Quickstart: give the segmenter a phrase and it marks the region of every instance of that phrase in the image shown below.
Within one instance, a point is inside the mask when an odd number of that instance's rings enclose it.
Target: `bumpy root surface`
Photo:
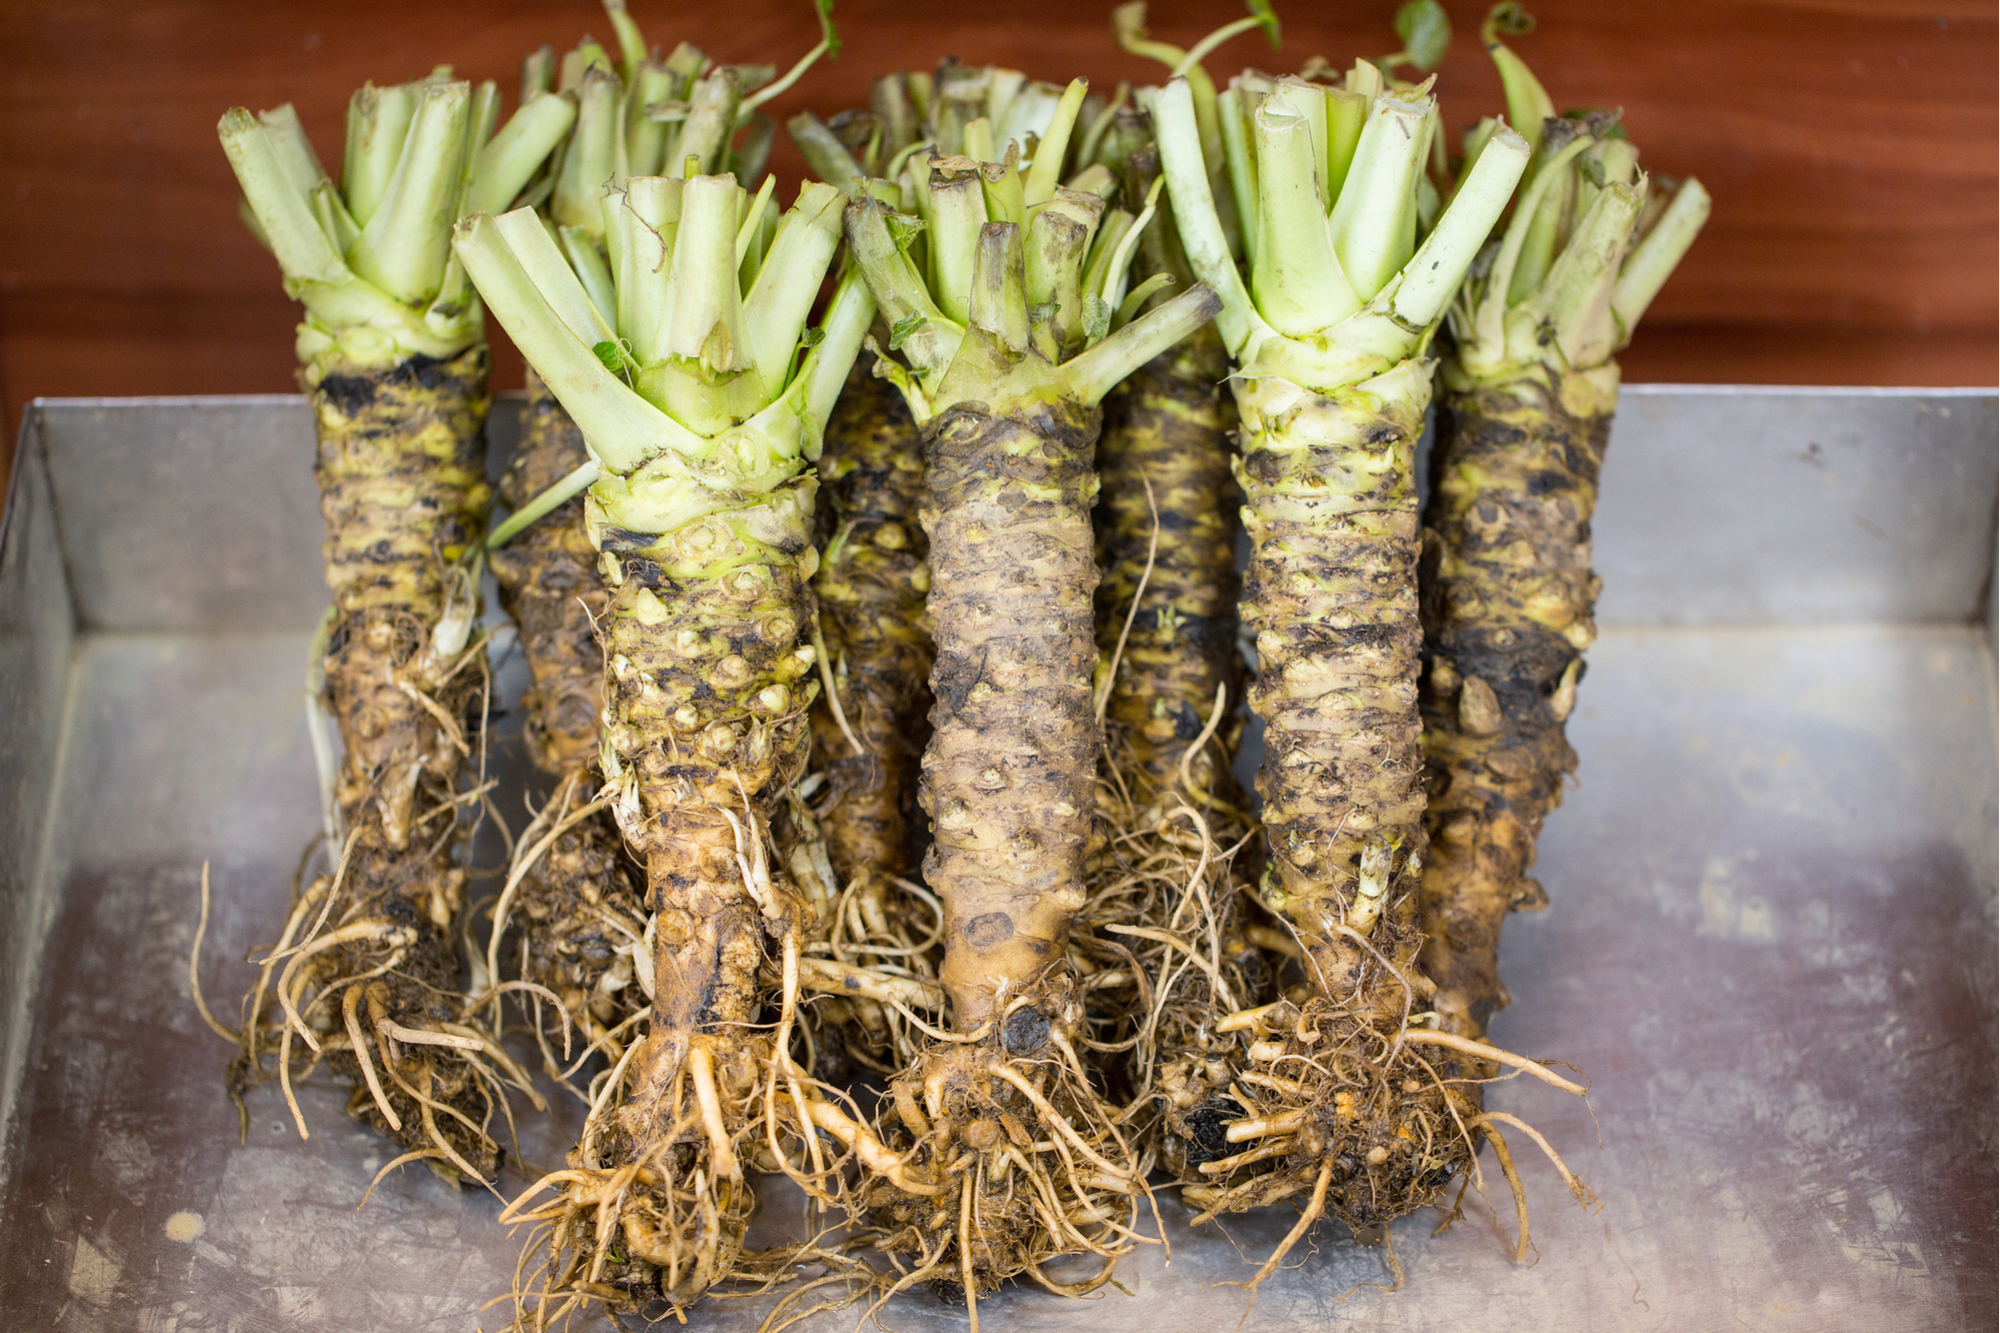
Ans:
[[[1107,398],[1099,451],[1101,486],[1097,620],[1106,756],[1098,792],[1100,840],[1090,862],[1090,892],[1071,951],[1091,1001],[1092,1041],[1141,1134],[1156,1134],[1176,1093],[1196,1071],[1234,1054],[1234,1040],[1213,1031],[1219,1015],[1261,1000],[1273,974],[1241,931],[1243,895],[1249,888],[1251,822],[1227,769],[1238,728],[1232,716],[1242,673],[1235,640],[1237,503],[1229,468],[1231,409],[1221,390],[1229,365],[1218,337],[1206,330],[1150,362]]]
[[[1057,1294],[1084,1295],[1109,1279],[1116,1260],[1138,1243],[1153,1243],[1137,1229],[1150,1198],[1144,1179],[1152,1163],[1139,1155],[1080,1061],[1074,1040],[1081,1026],[1081,1005],[1064,969],[1055,968],[1011,1004],[987,1031],[937,1043],[892,1084],[884,1109],[886,1157],[858,1189],[864,1219],[876,1232],[875,1246],[898,1266],[901,1288],[923,1282],[957,1303],[975,1302],[1010,1278],[1024,1275]],[[1068,1281],[1047,1266],[1061,1256],[1080,1254],[1101,1258],[1098,1271]]]
[[[798,818],[786,859],[795,863],[802,848],[825,861],[810,948],[843,969],[864,968],[923,981],[925,1009],[937,1009],[934,951],[940,937],[930,907],[895,887],[914,870],[912,832],[918,765],[925,738],[932,650],[925,598],[929,588],[928,542],[917,520],[924,475],[916,428],[894,385],[871,374],[873,355],[862,355],[828,424],[819,465],[822,563],[813,583],[819,602],[827,686],[813,708],[817,815]],[[908,1024],[878,997],[815,984],[825,977],[809,971],[808,984],[831,995],[806,1011],[818,1070],[831,1078],[854,1065],[891,1074],[914,1054]]]
[[[1143,366],[1106,399],[1099,451],[1101,518],[1098,561],[1105,574],[1096,594],[1099,658],[1116,669],[1101,687],[1110,758],[1125,771],[1135,766],[1153,791],[1162,795],[1182,786],[1182,758],[1203,735],[1219,689],[1235,696],[1242,672],[1236,641],[1238,504],[1227,435],[1234,414],[1217,391],[1229,373],[1226,352],[1212,331],[1205,330]],[[1184,783],[1198,793],[1227,794],[1227,757],[1235,738],[1236,725],[1225,715],[1219,746],[1196,748]]]
[[[595,761],[603,694],[604,662],[594,625],[605,613],[607,595],[597,568],[598,556],[585,529],[583,498],[569,499],[492,554],[492,565],[504,608],[515,621],[531,679],[523,698],[524,731],[531,757],[542,771],[562,776]],[[581,432],[535,373],[529,370],[521,446],[499,485],[502,498],[517,510],[588,460]]]
[[[1084,858],[1091,831],[1100,734],[1088,686],[1095,655],[1091,599],[1097,580],[1089,515],[1097,486],[1091,450],[1101,422],[1096,409],[1053,401],[999,417],[970,402],[943,411],[925,427],[923,523],[931,543],[936,654],[930,739],[918,793],[935,831],[924,874],[943,904],[947,947],[939,976],[957,1033],[939,1033],[895,1084],[882,1136],[902,1163],[900,1180],[878,1168],[864,1191],[868,1220],[881,1231],[880,1247],[909,1266],[904,1282],[929,1281],[970,1301],[1023,1273],[1055,1291],[1080,1292],[1107,1278],[1110,1263],[1132,1242],[1146,1168],[1077,1055],[1085,1013],[1068,960],[1072,920],[1085,903]],[[1106,1270],[1073,1286],[1044,1267],[1056,1255],[1100,1255]]]
[[[510,1083],[540,1101],[464,995],[453,927],[464,906],[467,873],[453,864],[462,808],[478,804],[480,791],[461,791],[460,776],[484,759],[485,645],[470,638],[477,611],[475,580],[461,560],[477,540],[486,494],[481,465],[486,351],[476,347],[447,362],[415,356],[384,372],[307,374],[320,439],[316,469],[327,527],[326,572],[335,602],[324,653],[325,704],[338,723],[345,753],[334,784],[343,832],[336,869],[301,896],[247,1003],[229,1084],[236,1095],[274,1076],[281,1082],[302,1135],[309,1132],[291,1086],[323,1058],[353,1085],[350,1111],[388,1133],[413,1156],[461,1183],[492,1177],[500,1156],[490,1125]]]
[[[1595,637],[1589,525],[1615,397],[1615,365],[1584,375],[1534,367],[1491,385],[1454,384],[1441,404],[1436,489],[1427,513],[1424,610],[1428,659],[1423,701],[1432,853],[1423,880],[1424,968],[1440,988],[1434,1003],[1447,1030],[1478,1038],[1507,997],[1497,971],[1500,931],[1509,912],[1541,909],[1548,898],[1528,873],[1538,834],[1577,760],[1562,731],[1576,698],[1583,651]]]
[[[617,1063],[650,1001],[652,974],[649,922],[633,866],[603,800],[580,803],[586,772],[578,769],[557,790],[520,836],[506,885],[496,906],[489,948],[489,975],[514,974],[502,987],[514,990],[531,1014],[547,1072],[566,1083],[596,1054]]]
[[[598,742],[604,671],[595,628],[608,603],[579,497],[564,503],[492,556],[503,605],[516,622],[531,682],[522,699],[525,741],[536,766],[557,778],[556,790],[520,838],[494,921],[488,956],[489,976],[518,978],[514,989],[533,1014],[548,1071],[567,1082],[593,1053],[618,1062],[649,999],[651,971],[641,879],[610,813],[587,798]],[[521,447],[501,483],[501,496],[517,509],[587,460],[582,434],[531,369]],[[561,1059],[551,1043],[563,1042]]]

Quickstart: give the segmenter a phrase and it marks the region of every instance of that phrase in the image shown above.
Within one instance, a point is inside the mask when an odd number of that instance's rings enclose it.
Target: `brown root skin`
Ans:
[[[892,383],[873,377],[859,360],[829,422],[819,463],[824,554],[814,585],[845,729],[823,698],[813,715],[832,795],[823,815],[829,851],[842,882],[862,875],[887,890],[882,877],[910,873],[909,836],[933,655],[925,599],[929,589],[928,542],[918,521],[924,474],[917,430]],[[856,755],[848,730],[864,749]]]
[[[1420,728],[1416,701],[1421,638],[1416,591],[1418,540],[1413,451],[1422,427],[1429,363],[1407,361],[1383,378],[1408,377],[1377,396],[1364,386],[1327,398],[1272,375],[1235,380],[1246,435],[1237,468],[1252,547],[1241,617],[1255,632],[1260,665],[1250,704],[1266,724],[1266,755],[1257,780],[1272,857],[1264,904],[1290,922],[1310,955],[1309,982],[1324,997],[1392,1024],[1404,1010],[1404,991],[1391,972],[1409,966],[1419,942],[1416,893],[1423,848]]]
[[[1424,606],[1429,654],[1423,697],[1432,847],[1421,892],[1427,941],[1421,964],[1439,988],[1434,1004],[1446,1031],[1479,1039],[1506,996],[1497,971],[1500,930],[1509,911],[1540,909],[1547,897],[1527,874],[1542,824],[1577,761],[1562,732],[1575,698],[1582,651],[1595,636],[1589,526],[1615,399],[1616,366],[1584,374],[1533,366],[1491,383],[1473,384],[1451,374],[1439,416],[1435,490],[1427,514]]]
[[[1113,752],[1129,745],[1132,759],[1156,790],[1178,786],[1181,755],[1201,736],[1220,689],[1236,698],[1242,673],[1236,642],[1238,505],[1227,436],[1234,416],[1220,390],[1229,372],[1226,351],[1210,327],[1143,366],[1106,398],[1099,448],[1101,522],[1098,559],[1105,576],[1097,591],[1097,632],[1100,662],[1118,661],[1104,714]],[[1197,791],[1216,790],[1215,750],[1204,750],[1191,762],[1190,783]]]
[[[1112,1263],[1132,1247],[1149,1162],[1136,1156],[1076,1060],[1082,1010],[1066,967],[1052,967],[1012,998],[990,1032],[970,1042],[937,1044],[921,1055],[893,1086],[885,1111],[884,1143],[895,1155],[904,1183],[878,1171],[859,1191],[865,1221],[878,1232],[877,1248],[896,1257],[914,1281],[926,1282],[956,1301],[979,1297],[1022,1274],[1062,1294],[1082,1294],[1109,1278]],[[1060,1255],[1093,1253],[1106,1261],[1098,1278],[1075,1290],[1051,1281],[1040,1267]]]
[[[545,772],[567,774],[596,760],[604,680],[603,657],[593,621],[603,616],[608,597],[597,569],[597,554],[584,527],[582,497],[568,501],[491,554],[491,562],[505,610],[516,622],[532,682],[523,696],[524,732],[533,761]],[[588,460],[581,432],[530,369],[521,448],[499,484],[502,498],[516,510]]]
[[[947,950],[942,975],[959,1031],[972,1031],[995,1017],[1007,990],[1062,959],[1071,920],[1083,903],[1083,854],[1091,826],[1099,738],[1089,688],[1095,656],[1092,596],[1097,580],[1089,515],[1096,488],[1091,451],[1100,423],[1097,411],[1055,402],[998,418],[965,404],[943,413],[925,428],[926,480],[923,520],[931,542],[931,611],[937,638],[931,742],[924,755],[920,796],[936,835],[924,871],[947,910]]]
[[[327,531],[326,576],[336,604],[323,661],[326,699],[345,748],[335,790],[347,834],[337,870],[297,903],[280,949],[268,961],[251,999],[231,1083],[236,1090],[278,1076],[303,1133],[308,1131],[290,1085],[322,1057],[348,1077],[352,1110],[462,1184],[494,1175],[500,1151],[488,1129],[503,1083],[519,1083],[519,1073],[466,1009],[452,926],[464,906],[466,873],[453,865],[462,775],[481,743],[484,646],[469,642],[476,594],[460,559],[482,534],[486,351],[477,346],[446,362],[416,356],[378,373],[306,375],[318,432],[317,473]]]

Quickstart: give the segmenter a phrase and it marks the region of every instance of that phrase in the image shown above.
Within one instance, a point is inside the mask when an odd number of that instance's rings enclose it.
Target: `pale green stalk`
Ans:
[[[1294,261],[1261,246],[1252,262],[1252,285],[1244,284],[1216,213],[1188,82],[1175,79],[1154,97],[1156,135],[1183,247],[1194,273],[1217,291],[1223,305],[1216,322],[1238,364],[1256,363],[1323,392],[1388,369],[1422,349],[1518,179],[1529,155],[1525,142],[1512,133],[1497,134],[1470,180],[1416,253],[1405,258],[1361,307],[1317,329],[1303,330],[1299,312],[1316,307],[1338,311],[1338,290],[1327,292],[1339,268],[1322,264],[1315,274],[1296,273],[1296,282],[1314,284],[1313,290],[1284,289],[1257,279],[1259,271]],[[1414,183],[1407,172],[1356,168],[1341,199],[1357,198],[1364,181],[1385,180],[1399,185],[1398,193],[1372,201],[1372,209],[1349,203],[1350,237],[1399,236],[1414,205]],[[1403,152],[1419,151],[1416,131],[1429,111],[1428,98],[1406,101],[1391,91],[1376,99],[1383,126],[1410,125],[1411,142]],[[1265,235],[1305,226],[1304,191],[1266,184],[1261,172],[1259,198],[1280,200],[1279,220]],[[1358,248],[1378,267],[1399,252],[1395,246],[1373,243]],[[1261,303],[1267,297],[1282,305],[1293,333],[1274,327]]]
[[[1551,100],[1524,62],[1499,41],[1499,34],[1529,31],[1533,23],[1516,5],[1495,5],[1482,31],[1507,91],[1510,117],[1542,116],[1533,176],[1483,270],[1468,286],[1452,314],[1459,369],[1476,378],[1504,377],[1528,366],[1547,365],[1564,372],[1598,370],[1628,343],[1638,321],[1709,216],[1710,200],[1698,181],[1688,180],[1656,218],[1649,215],[1650,182],[1638,165],[1638,150],[1602,113],[1558,120],[1547,114]],[[1490,146],[1472,160],[1475,170]]]
[[[615,177],[618,157],[620,85],[611,70],[593,63],[585,71],[573,94],[577,101],[577,115],[561,161],[549,210],[551,218],[560,225],[580,226],[590,230],[596,224],[602,190]]]
[[[1690,178],[1679,187],[1667,209],[1624,264],[1612,294],[1611,308],[1618,322],[1622,338],[1627,339],[1708,218],[1712,204],[1709,196],[1698,180]]]
[[[465,207],[468,213],[497,212],[509,206],[574,124],[578,113],[574,98],[540,91],[522,106],[509,123],[479,151]]]
[[[1258,260],[1252,267],[1252,291],[1259,309],[1274,329],[1289,336],[1305,336],[1335,323],[1361,306],[1336,254],[1314,167],[1318,153],[1307,120],[1275,97],[1260,106],[1254,116],[1259,169],[1255,216]]]
[[[457,195],[458,173],[470,121],[472,87],[466,83],[426,84],[399,161],[380,202],[346,258],[357,275],[400,301],[417,304],[436,292],[450,255],[449,230]]]
[[[1433,105],[1427,97],[1413,103],[1393,93],[1376,96],[1359,140],[1340,200],[1334,205],[1329,225],[1347,278],[1361,299],[1373,298],[1406,263],[1415,249],[1416,189],[1424,157],[1423,127]]]
[[[365,85],[350,98],[341,187],[348,210],[359,226],[370,222],[394,175],[417,104],[419,86],[407,84],[378,88],[371,83]]]
[[[1069,83],[1041,135],[1041,140],[1023,182],[1025,204],[1031,208],[1052,199],[1061,175],[1064,154],[1088,89],[1088,81],[1079,77]]]
[[[627,90],[622,107],[624,123],[622,174],[628,176],[654,176],[663,168],[672,136],[670,125],[649,115],[648,108],[668,102],[673,96],[676,84],[675,76],[665,67],[646,61],[637,65],[627,77]]]

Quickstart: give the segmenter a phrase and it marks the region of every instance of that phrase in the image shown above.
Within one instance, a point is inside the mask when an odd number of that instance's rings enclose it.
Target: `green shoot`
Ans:
[[[1267,354],[1296,378],[1330,387],[1385,370],[1421,350],[1518,180],[1529,153],[1518,135],[1496,136],[1482,157],[1476,188],[1469,179],[1420,248],[1413,243],[1430,99],[1426,88],[1381,92],[1372,102],[1343,187],[1326,215],[1317,183],[1323,151],[1312,138],[1311,86],[1288,83],[1274,90],[1254,112],[1251,151],[1229,156],[1238,196],[1250,199],[1249,234],[1256,236],[1246,286],[1221,223],[1202,151],[1191,80],[1173,80],[1154,97],[1155,133],[1182,246],[1191,268],[1221,299],[1218,327],[1240,365]],[[1253,160],[1262,167],[1253,181],[1242,179]]]
[[[455,82],[442,70],[420,80],[387,88],[363,87],[350,101],[340,185],[327,178],[289,106],[255,116],[240,108],[222,118],[219,135],[244,192],[244,207],[258,237],[277,257],[289,291],[307,306],[298,344],[301,357],[317,365],[327,358],[355,367],[375,368],[413,354],[449,358],[480,339],[483,315],[450,251],[451,225],[466,207],[514,199],[537,172],[575,114],[569,98],[538,92],[497,135],[498,94],[493,85]]]
[[[763,205],[726,174],[688,178],[635,177],[607,200],[605,232],[615,239],[613,269],[577,263],[574,256],[596,254],[582,236],[560,246],[532,210],[469,220],[458,229],[457,251],[497,317],[580,426],[607,473],[626,478],[665,453],[712,466],[717,441],[745,439],[723,462],[747,461],[765,486],[780,478],[767,470],[816,447],[818,425],[831,399],[811,418],[807,403],[825,395],[828,358],[851,360],[874,310],[858,283],[849,283],[818,331],[806,329],[806,319],[838,244],[843,196],[827,185],[810,185],[782,218],[753,275],[747,298],[739,294],[738,237],[744,222],[765,212]],[[615,323],[602,319],[605,299],[617,309]],[[590,293],[609,279],[615,290],[600,297]]]
[[[1548,94],[1523,61],[1499,39],[1504,35],[1519,36],[1534,31],[1535,21],[1516,0],[1504,0],[1491,8],[1481,28],[1481,37],[1501,76],[1510,124],[1535,147],[1539,148],[1544,121],[1555,115],[1554,106]]]
[[[1500,43],[1497,35],[1529,32],[1533,23],[1517,5],[1501,4],[1490,11],[1483,33],[1507,91],[1510,118],[1541,116],[1534,173],[1482,270],[1468,285],[1451,314],[1460,365],[1474,375],[1501,374],[1521,365],[1548,364],[1567,370],[1595,370],[1628,343],[1640,317],[1694,240],[1710,211],[1710,200],[1698,181],[1686,181],[1663,208],[1657,203],[1634,146],[1609,114],[1591,113],[1555,118],[1546,92],[1520,57]],[[1469,175],[1475,173],[1500,133],[1483,124],[1468,142]]]
[[[600,475],[601,465],[596,458],[591,457],[492,529],[487,538],[487,549],[499,549],[514,537],[589,487]]]
[[[1066,89],[1025,172],[1012,151],[998,164],[933,154],[925,186],[915,196],[928,216],[922,221],[897,212],[870,192],[848,205],[845,228],[850,253],[891,330],[889,351],[901,354],[901,364],[885,361],[921,423],[955,402],[977,399],[1000,413],[1019,402],[1082,394],[1090,402],[1145,360],[1212,315],[1214,294],[1200,288],[1114,332],[1127,289],[1127,272],[1151,208],[1139,219],[1105,205],[1117,182],[1099,165],[1079,174],[1076,188],[1056,184],[1046,163],[1062,161],[1084,100],[1081,80]],[[911,257],[909,240],[921,226],[931,261],[920,269]],[[950,70],[949,95],[969,104],[966,81]],[[1038,205],[1033,196],[1045,180],[1049,194]]]
[[[1421,72],[1433,71],[1442,61],[1449,47],[1451,36],[1450,19],[1437,0],[1409,0],[1398,9],[1393,22],[1394,31],[1404,44],[1401,50],[1378,61],[1382,67],[1391,69],[1408,64]]]

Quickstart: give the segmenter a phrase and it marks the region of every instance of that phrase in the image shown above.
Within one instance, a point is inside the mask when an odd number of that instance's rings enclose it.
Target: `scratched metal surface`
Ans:
[[[1436,1239],[1431,1215],[1398,1223],[1385,1250],[1322,1229],[1313,1253],[1265,1285],[1249,1326],[1300,1330],[1345,1316],[1400,1328],[1943,1329],[1995,1323],[1996,776],[1993,665],[1976,615],[1992,554],[1992,396],[1823,394],[1773,414],[1765,402],[1652,388],[1645,423],[1619,432],[1606,489],[1599,562],[1615,590],[1571,728],[1583,781],[1548,825],[1538,872],[1554,904],[1510,925],[1502,967],[1516,998],[1494,1029],[1508,1047],[1575,1063],[1594,1083],[1589,1108],[1537,1084],[1504,1084],[1491,1102],[1537,1124],[1596,1193],[1601,1207],[1579,1210],[1543,1163],[1524,1159],[1538,1262],[1509,1261],[1511,1215],[1468,1198],[1463,1220]],[[247,1142],[219,1083],[228,1050],[193,1014],[185,980],[201,860],[213,860],[215,901],[201,978],[225,1017],[252,974],[243,957],[271,937],[317,806],[300,693],[316,586],[317,527],[304,460],[275,456],[271,440],[304,440],[296,400],[50,406],[33,413],[0,559],[0,771],[9,1072],[0,1197],[0,1301],[12,1327],[73,1330],[461,1329],[504,1322],[481,1305],[508,1289],[516,1252],[490,1195],[454,1194],[417,1168],[389,1178],[356,1210],[385,1147],[342,1116],[340,1092],[320,1083],[301,1097],[313,1138],[301,1143],[274,1089],[253,1096]],[[1125,1286],[1083,1310],[1026,1289],[982,1305],[982,1318],[1018,1327],[1210,1327],[1241,1313],[1239,1281],[1291,1223],[1289,1212],[1192,1234],[1167,1200],[1172,1264],[1154,1247],[1126,1263]],[[1757,585],[1754,560],[1687,625],[1672,585],[1689,574],[1646,554],[1748,453],[1813,559],[1778,559],[1816,615],[1750,625],[1732,607],[1788,605],[1784,588]],[[1920,400],[1970,419],[1901,469],[1825,428],[1876,412],[1901,458]],[[77,485],[142,449],[174,449],[184,466],[151,471],[167,500],[95,508]],[[912,1295],[883,1312],[898,1330],[962,1329],[964,1313]],[[522,1119],[527,1160],[552,1163],[576,1111]],[[1857,500],[1935,521],[1882,525],[1887,551],[1854,518]],[[761,1308],[733,1303],[697,1315],[712,1327],[754,1329]],[[202,524],[164,518],[173,494],[209,496]],[[767,1199],[761,1234],[784,1234],[794,1212],[783,1195]],[[1771,541],[1768,530],[1705,531],[1711,548]],[[504,746],[497,760],[512,806],[520,768]],[[267,469],[242,499],[218,482]]]

